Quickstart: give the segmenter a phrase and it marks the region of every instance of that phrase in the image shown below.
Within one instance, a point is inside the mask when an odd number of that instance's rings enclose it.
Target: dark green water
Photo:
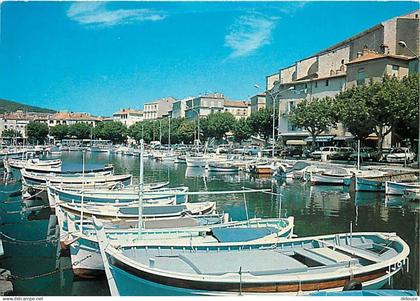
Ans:
[[[418,203],[405,202],[400,198],[385,199],[384,194],[368,193],[359,193],[350,196],[342,187],[322,186],[313,186],[300,182],[283,182],[268,178],[256,178],[243,173],[229,175],[209,174],[202,169],[190,169],[183,165],[159,163],[150,159],[145,161],[145,182],[152,182],[170,180],[172,186],[186,185],[191,191],[218,190],[237,190],[243,187],[252,188],[272,188],[279,191],[284,195],[280,199],[267,194],[247,194],[245,198],[242,194],[195,197],[190,197],[190,201],[203,200],[216,201],[219,209],[229,213],[234,220],[246,219],[246,206],[250,217],[274,217],[279,216],[295,216],[295,233],[300,236],[315,235],[349,231],[350,221],[354,231],[376,231],[397,232],[410,246],[410,272],[398,273],[391,286],[394,288],[419,290],[419,218],[420,208]],[[12,274],[26,278],[53,271],[58,267],[63,271],[39,278],[19,280],[13,280],[15,295],[109,295],[106,280],[84,281],[74,280],[68,257],[57,258],[57,246],[44,243],[31,245],[12,243],[3,238],[5,255],[0,258],[0,267],[10,270]],[[22,204],[20,197],[6,198],[4,193],[0,193],[0,231],[14,238],[22,240],[43,240],[46,236],[50,209],[30,210],[30,206],[40,206],[42,202],[34,202]],[[87,167],[95,168],[105,163],[113,163],[117,173],[130,173],[138,177],[138,158],[98,154],[87,154]],[[71,152],[62,155],[64,169],[81,169],[82,163],[81,153]],[[19,189],[18,185],[0,186],[0,191]],[[21,207],[26,208],[26,212],[20,213]]]

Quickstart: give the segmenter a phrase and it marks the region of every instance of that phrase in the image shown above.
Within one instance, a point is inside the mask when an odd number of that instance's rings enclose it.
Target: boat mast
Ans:
[[[358,139],[357,146],[357,170],[360,170],[360,139]]]
[[[84,194],[85,176],[85,150],[82,150],[82,184],[81,203],[81,209],[80,228],[80,232],[83,233],[83,226],[84,200]]]
[[[144,168],[143,164],[144,146],[144,142],[142,138],[140,141],[141,148],[140,149],[139,175],[139,203],[138,230],[138,237],[139,241],[141,239],[142,231],[142,218],[143,200],[143,196],[144,182],[143,178]]]

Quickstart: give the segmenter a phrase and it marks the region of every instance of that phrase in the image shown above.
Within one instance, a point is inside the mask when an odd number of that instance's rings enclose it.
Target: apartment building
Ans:
[[[251,111],[251,105],[249,101],[237,101],[225,100],[224,103],[224,111],[227,112],[231,113],[236,119],[246,118],[250,115]]]
[[[45,120],[45,118],[42,119],[38,118],[37,121],[45,123],[50,127],[52,127],[60,124],[71,125],[78,123],[84,123],[94,127],[103,120],[99,117],[93,116],[87,113],[69,112],[59,112],[49,116]]]
[[[187,106],[187,102],[193,99],[195,97],[188,97],[174,101],[172,105],[171,117],[174,118],[184,118]]]
[[[126,127],[129,127],[137,122],[139,122],[143,121],[144,117],[143,115],[143,111],[129,108],[125,109],[122,109],[118,111],[113,114],[113,121],[119,122],[123,123]]]
[[[278,136],[285,142],[296,139],[304,139],[310,135],[303,130],[295,127],[288,120],[289,112],[303,99],[310,100],[327,96],[332,97],[352,86],[365,83],[369,80],[381,80],[384,74],[392,76],[402,77],[418,69],[418,61],[412,51],[419,56],[419,11],[388,20],[317,53],[311,56],[298,61],[287,67],[280,69],[278,73],[266,77],[266,87],[271,93],[267,93],[266,106],[273,107],[273,96],[279,115]],[[325,134],[332,139],[341,139],[350,135],[339,125],[338,129],[332,129]],[[389,137],[385,143],[390,142]]]
[[[261,93],[253,96],[250,98],[251,104],[251,113],[255,112],[266,107],[266,95],[265,93]]]
[[[225,96],[221,93],[211,93],[213,94],[201,95],[189,100],[186,103],[185,117],[189,119],[193,119],[205,117],[212,113],[220,112],[224,112],[224,106]]]
[[[164,98],[160,99],[147,103],[144,104],[143,116],[144,120],[154,120],[159,119],[163,117],[168,116],[170,111],[172,111],[172,105],[176,100],[171,97],[167,97],[169,98]]]

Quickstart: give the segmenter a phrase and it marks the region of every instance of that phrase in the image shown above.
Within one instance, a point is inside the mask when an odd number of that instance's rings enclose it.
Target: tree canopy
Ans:
[[[323,132],[327,130],[331,127],[336,125],[338,116],[335,108],[334,99],[327,97],[319,99],[316,98],[310,101],[306,100],[301,101],[291,112],[289,117],[289,121],[296,126],[302,128],[306,130],[311,134],[312,138],[312,142],[313,148],[315,145],[316,137]]]
[[[49,131],[48,125],[38,122],[32,121],[27,124],[26,128],[26,132],[29,139],[32,143],[44,143],[48,135]]]
[[[109,140],[113,143],[120,144],[126,142],[127,138],[127,133],[128,131],[125,125],[120,122],[117,122],[114,121],[110,122],[102,122],[97,125],[94,129],[94,134],[96,138],[100,138],[105,140]]]

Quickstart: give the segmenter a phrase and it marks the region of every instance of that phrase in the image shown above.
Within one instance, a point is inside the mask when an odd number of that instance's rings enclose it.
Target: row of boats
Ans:
[[[22,198],[45,198],[57,217],[60,232],[59,239],[61,248],[69,250],[74,273],[81,278],[91,278],[105,273],[112,295],[215,295],[238,294],[313,294],[340,291],[351,282],[360,282],[365,289],[379,289],[389,282],[396,273],[409,267],[409,246],[396,233],[358,232],[339,233],[307,237],[297,237],[294,233],[294,218],[248,218],[243,221],[232,221],[227,213],[218,212],[216,202],[189,202],[189,195],[221,195],[220,201],[234,194],[261,193],[274,193],[266,190],[244,189],[233,191],[189,191],[188,187],[169,187],[169,182],[143,183],[143,148],[140,153],[140,174],[139,185],[133,185],[132,175],[115,175],[112,165],[97,169],[74,171],[63,171],[61,160],[17,159],[7,159],[4,163],[7,171],[22,179]]]

